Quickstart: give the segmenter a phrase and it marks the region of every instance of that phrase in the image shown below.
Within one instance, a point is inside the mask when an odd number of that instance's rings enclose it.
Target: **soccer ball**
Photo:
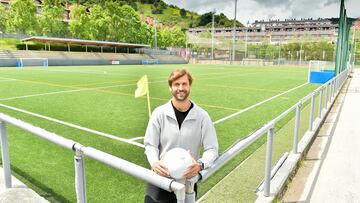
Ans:
[[[165,153],[165,154],[162,160],[162,164],[167,168],[169,172],[171,177],[175,179],[182,179],[185,172],[192,163],[192,156],[185,149],[181,148],[174,148]]]

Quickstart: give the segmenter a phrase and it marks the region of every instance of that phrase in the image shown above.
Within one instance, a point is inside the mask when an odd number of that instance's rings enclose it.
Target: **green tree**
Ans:
[[[107,40],[109,35],[109,25],[110,18],[100,5],[96,4],[89,10],[91,11],[89,15],[89,22],[88,22],[90,26],[89,29],[89,35],[90,39],[97,40]]]
[[[109,1],[105,3],[104,12],[106,12],[105,16],[108,16],[109,36],[108,40],[115,41],[124,41],[124,35],[126,27],[121,15],[122,11],[121,8],[118,3],[110,1]]]
[[[69,29],[73,37],[84,39],[89,39],[89,27],[91,26],[89,23],[89,19],[88,15],[84,6],[80,5],[79,6],[75,6],[72,11],[71,14],[70,18],[71,20],[69,24]]]
[[[166,27],[162,28],[158,33],[158,44],[157,42],[158,47],[163,48],[165,48],[171,46],[172,39],[171,34],[168,28]]]
[[[180,8],[180,13],[181,17],[184,17],[182,18],[186,17],[186,10],[182,8],[181,10]]]
[[[111,36],[111,40],[116,41],[128,42],[133,43],[138,43],[142,42],[147,41],[143,35],[142,31],[147,32],[148,31],[141,22],[139,14],[131,7],[128,5],[124,5],[119,8],[118,3],[114,2],[107,2],[105,5],[106,14],[109,18],[108,23],[109,21],[109,36]],[[147,33],[145,36],[149,35]]]
[[[138,43],[147,44],[153,44],[154,38],[153,39],[154,33],[154,31],[150,26],[143,22],[141,22],[141,25],[139,35],[140,41],[138,41]]]
[[[6,30],[8,18],[8,12],[6,10],[4,5],[0,3],[0,31],[4,33]]]
[[[124,36],[125,42],[136,43],[140,41],[141,41],[141,34],[143,33],[140,33],[141,27],[141,23],[139,14],[130,6],[128,5],[123,5],[121,8],[121,17],[124,22],[125,27],[122,29],[125,31]]]
[[[66,33],[67,27],[64,21],[64,7],[59,3],[54,2],[52,3],[49,1],[44,1],[42,8],[42,14],[40,18],[39,19],[39,25],[41,30],[44,35],[49,36],[64,36]]]
[[[186,40],[186,36],[184,32],[183,32],[179,26],[175,26],[172,31],[171,34],[172,43],[170,44],[174,47],[185,47]]]
[[[11,6],[9,12],[9,19],[8,24],[9,22],[9,28],[13,31],[31,35],[36,33],[36,32],[38,28],[38,22],[36,17],[37,7],[33,1],[31,0],[15,0],[11,1]]]

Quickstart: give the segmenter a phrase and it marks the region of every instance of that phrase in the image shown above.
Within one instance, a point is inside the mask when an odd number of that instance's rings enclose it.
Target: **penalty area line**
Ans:
[[[51,121],[57,123],[67,126],[71,127],[84,131],[99,135],[105,137],[123,142],[134,145],[139,147],[144,148],[144,145],[134,141],[116,136],[88,128],[80,126],[70,123],[56,119],[38,114],[28,111],[10,106],[2,104],[0,104],[0,106],[5,108],[9,109],[23,113],[36,117]]]
[[[304,86],[307,84],[308,84],[308,82],[303,84],[288,90],[272,97],[258,103],[248,107],[230,115],[220,119],[212,123],[215,125],[216,125],[224,121],[236,116],[254,108],[258,106],[274,99],[292,91]],[[135,140],[139,140],[145,138],[143,137],[135,137],[137,138],[128,139],[133,141]]]
[[[281,93],[269,98],[265,100],[248,107],[230,115],[220,119],[212,123],[215,125],[220,123],[231,118],[243,113],[258,106],[274,99],[288,93],[304,86],[308,84],[308,82],[307,82],[303,84],[293,88]]]

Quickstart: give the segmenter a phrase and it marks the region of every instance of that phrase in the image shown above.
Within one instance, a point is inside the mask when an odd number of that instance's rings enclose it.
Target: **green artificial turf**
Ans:
[[[147,102],[145,97],[134,99],[135,84],[144,74],[148,75],[152,109],[168,101],[171,97],[167,84],[167,78],[172,69],[184,67],[190,70],[195,78],[190,96],[193,101],[208,111],[213,121],[217,120],[307,82],[307,69],[294,67],[254,67],[223,65],[163,65],[127,66],[116,66],[33,67],[15,68],[0,68],[0,103],[102,132],[125,138],[143,137],[148,120]],[[73,153],[16,128],[8,125],[11,167],[18,177],[46,198],[54,202],[75,202]],[[221,152],[223,152],[235,142],[243,138],[280,114],[317,87],[319,85],[308,84],[302,87],[223,122],[216,125]],[[90,159],[86,159],[87,197],[89,202],[142,202],[145,189],[145,184],[137,179]],[[148,165],[142,148],[63,125],[6,108],[0,106],[0,112],[7,114],[88,146],[101,150],[145,167]],[[203,194],[264,143],[264,139],[260,139],[239,155],[200,187],[199,196]],[[279,123],[279,128],[286,124],[293,116],[289,116]]]

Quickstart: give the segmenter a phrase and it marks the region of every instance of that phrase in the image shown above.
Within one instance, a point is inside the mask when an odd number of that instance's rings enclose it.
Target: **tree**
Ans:
[[[89,39],[89,27],[91,26],[89,23],[89,19],[88,15],[84,6],[80,5],[79,6],[75,6],[71,13],[70,19],[71,19],[70,23],[69,24],[69,29],[73,37],[85,39]]]
[[[110,18],[100,5],[96,4],[90,9],[89,19],[89,23],[90,27],[89,28],[89,35],[90,39],[97,40],[107,40],[109,35],[109,25]]]
[[[42,14],[40,18],[39,19],[39,25],[41,30],[44,35],[49,36],[64,36],[67,32],[67,27],[63,20],[64,20],[64,7],[59,3],[52,3],[49,1],[44,1],[42,8]]]
[[[186,10],[182,8],[181,10],[180,8],[180,13],[181,17],[184,17],[182,18],[186,17]]]
[[[186,36],[184,32],[183,32],[179,26],[175,26],[172,31],[171,33],[171,37],[172,41],[171,46],[176,47],[185,47],[186,40]]]
[[[141,27],[141,23],[139,14],[131,7],[128,5],[123,5],[121,8],[121,17],[124,21],[125,27],[122,29],[125,31],[124,38],[126,42],[135,43],[141,41],[141,34],[143,33],[140,33]]]
[[[139,39],[138,43],[147,44],[153,44],[154,38],[153,39],[154,33],[154,31],[150,26],[143,22],[141,22],[140,33],[139,31],[140,41]]]
[[[121,7],[115,2],[109,1],[105,3],[104,11],[106,14],[104,15],[108,16],[109,36],[109,38],[108,39],[112,41],[124,41],[124,32],[125,27],[124,20],[121,15],[122,12]]]
[[[6,10],[4,5],[0,3],[0,31],[4,33],[6,31],[8,16],[8,12]]]
[[[158,33],[158,44],[157,42],[158,47],[163,48],[165,48],[171,46],[172,41],[172,37],[170,32],[168,28],[166,27],[162,28]]]
[[[111,36],[111,40],[116,41],[128,42],[133,43],[138,43],[144,41],[149,41],[144,38],[142,31],[149,32],[141,23],[139,14],[131,7],[128,5],[124,5],[119,8],[118,3],[114,2],[107,2],[105,5],[105,12],[109,19],[109,36]],[[147,36],[148,32],[146,35]]]
[[[33,1],[31,0],[15,0],[11,1],[11,6],[9,12],[9,19],[11,19],[9,22],[9,26],[12,31],[18,32],[26,34],[31,34],[29,35],[35,34],[38,28],[38,22],[36,17],[37,7]]]

